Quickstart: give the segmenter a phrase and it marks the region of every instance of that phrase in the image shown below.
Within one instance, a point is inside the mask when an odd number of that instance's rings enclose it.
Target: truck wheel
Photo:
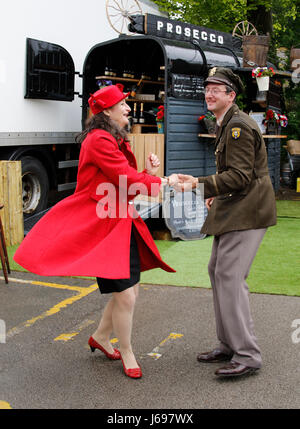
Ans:
[[[40,161],[33,157],[27,156],[21,158],[22,168],[22,188],[23,210],[24,218],[37,213],[47,208],[48,197],[49,189],[49,182],[47,172],[46,170]]]

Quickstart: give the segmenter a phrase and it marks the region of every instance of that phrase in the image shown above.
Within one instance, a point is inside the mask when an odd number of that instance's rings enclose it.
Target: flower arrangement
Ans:
[[[215,133],[216,119],[215,115],[211,112],[209,110],[206,114],[199,117],[198,118],[198,122],[205,127],[209,134],[213,134]]]
[[[205,119],[215,121],[216,119],[213,113],[212,113],[208,111],[205,115],[201,115],[198,119],[199,122],[203,121]]]
[[[266,126],[268,123],[272,123],[278,125],[279,125],[282,127],[287,127],[288,123],[288,119],[286,115],[280,114],[271,109],[270,109],[266,111],[265,118],[263,122]]]
[[[158,108],[156,115],[156,121],[159,122],[163,122],[164,118],[164,105],[160,105]]]
[[[271,67],[258,67],[254,69],[252,69],[252,76],[253,78],[258,77],[256,78],[263,77],[272,77],[275,73],[273,68]]]
[[[97,84],[99,89],[101,89],[107,86],[108,86],[112,85],[112,81],[110,80],[97,80],[96,84]]]

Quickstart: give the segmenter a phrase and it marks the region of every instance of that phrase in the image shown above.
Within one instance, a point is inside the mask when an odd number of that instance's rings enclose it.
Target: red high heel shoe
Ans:
[[[123,366],[124,371],[127,376],[131,378],[141,378],[142,376],[142,371],[140,367],[135,368],[131,368],[127,369],[124,364],[122,357],[121,355],[121,359]]]
[[[102,351],[108,358],[113,360],[117,360],[121,359],[121,355],[119,351],[119,350],[114,348],[114,353],[112,353],[112,354],[108,352],[98,343],[94,340],[92,336],[91,336],[88,341],[88,343],[90,347],[92,352],[94,352],[96,348]]]

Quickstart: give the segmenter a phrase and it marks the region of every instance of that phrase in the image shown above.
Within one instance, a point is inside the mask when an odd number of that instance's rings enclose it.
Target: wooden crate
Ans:
[[[22,178],[21,161],[0,161],[0,204],[4,204],[4,208],[0,211],[7,246],[21,243],[24,237],[23,211],[22,202]]]
[[[288,152],[292,155],[300,155],[300,140],[288,140],[287,143],[287,148]]]
[[[164,177],[164,134],[148,134],[129,134],[129,137],[132,150],[136,158],[139,172],[145,169],[146,160],[149,154],[153,153],[157,155],[160,161],[160,166],[158,171],[156,175],[159,177]],[[138,199],[150,201],[161,201],[161,194],[157,197],[149,197],[140,195],[136,198]]]

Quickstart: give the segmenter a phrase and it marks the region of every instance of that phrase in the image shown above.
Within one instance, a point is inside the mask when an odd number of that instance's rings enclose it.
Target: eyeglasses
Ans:
[[[211,93],[213,95],[217,95],[222,92],[227,92],[227,90],[221,90],[217,88],[205,88],[204,92],[206,94],[204,95]]]

